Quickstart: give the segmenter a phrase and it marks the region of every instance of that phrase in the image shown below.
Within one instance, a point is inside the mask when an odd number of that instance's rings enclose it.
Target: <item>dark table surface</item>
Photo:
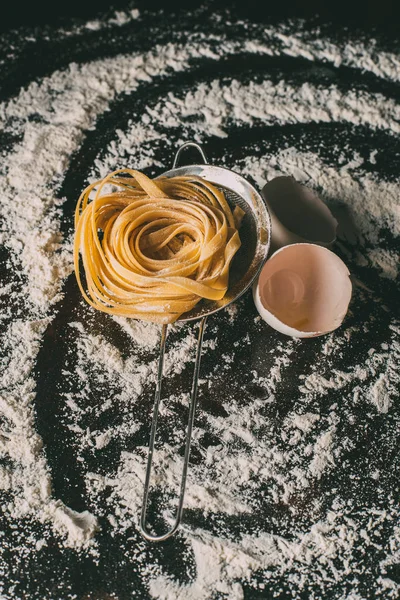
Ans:
[[[375,263],[360,263],[358,252],[371,251],[372,243],[341,239],[335,250],[347,263],[353,276],[354,293],[350,312],[341,330],[327,337],[297,343],[271,330],[258,319],[250,292],[239,301],[237,313],[220,313],[209,321],[201,377],[212,382],[201,386],[192,461],[195,485],[206,485],[217,473],[206,466],[208,447],[247,457],[268,446],[272,457],[289,449],[282,435],[292,414],[314,413],[319,419],[308,440],[301,440],[283,470],[272,471],[269,479],[240,481],[240,466],[236,472],[238,505],[245,501],[250,510],[231,514],[213,508],[210,513],[190,502],[184,514],[184,526],[174,539],[162,545],[147,545],[137,531],[138,502],[127,508],[121,498],[109,503],[110,488],[88,493],[87,473],[113,478],[127,453],[140,456],[148,442],[154,381],[145,382],[140,397],[102,413],[102,403],[129,384],[102,379],[94,366],[91,388],[82,393],[82,380],[73,376],[80,362],[71,350],[80,341],[79,329],[69,327],[71,322],[81,323],[117,350],[125,361],[136,352],[138,365],[146,365],[157,356],[157,345],[141,350],[118,325],[103,314],[94,314],[81,300],[73,274],[63,282],[63,298],[47,311],[51,321],[42,337],[33,369],[36,387],[33,403],[36,430],[43,442],[43,453],[51,475],[52,498],[79,512],[88,510],[98,518],[100,529],[87,548],[67,547],[63,533],[32,515],[17,520],[6,509],[1,518],[0,588],[5,599],[119,599],[156,597],[149,583],[157,576],[169,577],[177,584],[158,598],[223,598],[394,598],[400,577],[395,528],[399,526],[399,486],[398,401],[393,400],[388,412],[380,412],[363,398],[380,377],[384,377],[384,394],[399,383],[380,366],[361,380],[350,375],[367,364],[372,354],[389,347],[387,361],[393,363],[395,318],[398,311],[397,281],[383,276]],[[144,52],[173,41],[184,45],[190,32],[222,35],[231,41],[259,39],[265,26],[278,27],[283,15],[259,13],[252,3],[246,8],[238,4],[229,16],[218,4],[208,4],[192,12],[177,9],[175,20],[140,3],[140,18],[91,30],[83,26],[87,20],[110,21],[114,12],[74,11],[60,19],[51,11],[19,19],[15,10],[9,24],[20,28],[4,32],[0,44],[2,102],[17,96],[21,89],[75,63],[79,65],[125,53]],[[278,53],[274,56],[239,50],[228,58],[197,57],[183,73],[170,71],[148,83],[144,80],[134,92],[117,94],[78,147],[51,191],[64,200],[61,228],[66,240],[72,232],[75,202],[95,164],[113,139],[117,143],[116,159],[127,160],[116,132],[129,130],[129,120],[164,100],[169,92],[181,98],[201,82],[238,80],[242,84],[266,80],[290,82],[294,87],[309,82],[324,89],[336,84],[341,90],[381,94],[384,100],[399,98],[397,83],[364,69]],[[327,123],[226,123],[227,138],[205,132],[199,136],[213,162],[230,167],[238,166],[249,156],[257,159],[289,147],[317,154],[324,164],[337,168],[342,151],[350,161],[355,152],[365,159],[364,172],[384,182],[397,182],[400,141],[386,129],[331,120]],[[265,533],[291,542],[326,520],[333,511],[337,523],[328,537],[336,547],[331,562],[322,567],[311,549],[312,561],[297,557],[269,564],[266,549],[256,553],[249,577],[231,565],[248,537],[254,544]],[[345,22],[344,7],[338,18],[312,16],[300,26],[306,32],[320,26],[320,37],[340,46],[345,41],[367,44],[372,35],[377,39],[377,52],[396,53],[397,39],[378,17]],[[166,382],[165,395],[174,395],[161,426],[160,440],[181,454],[186,413],[182,395],[190,386],[192,360]],[[282,498],[279,476],[287,483],[296,467],[307,470],[310,463],[304,452],[307,443],[313,444],[334,426],[333,460],[301,490],[295,487],[290,498]],[[68,393],[86,407],[79,422],[81,431],[103,431],[134,423],[131,433],[118,435],[98,450],[80,445],[65,404]],[[156,127],[168,136],[169,143],[154,142],[154,163],[143,170],[153,176],[171,165],[175,148],[190,131],[189,120],[184,127]],[[229,418],[230,406],[239,412],[248,403],[258,414],[248,426],[254,442],[237,437],[219,439],[216,423]],[[195,593],[192,586],[200,564],[195,552],[207,556],[207,543],[211,557],[226,554],[227,565],[221,579]],[[338,372],[349,374],[349,383],[312,393],[303,390],[304,379],[315,374],[333,381]],[[1,307],[10,323],[29,315],[22,289]],[[378,225],[376,247],[392,252],[399,243],[393,232]],[[21,141],[8,132],[0,137],[3,169],[13,145]],[[188,334],[187,326],[172,333],[169,344],[182,349]],[[354,522],[354,540],[346,551],[340,548],[340,522],[348,536]],[[13,277],[8,271],[8,250],[2,247],[1,279],[6,285]],[[172,491],[153,500],[151,514],[155,520],[157,506],[171,500]],[[373,544],[360,534],[370,526],[376,535]],[[120,528],[108,519],[110,513],[129,524]],[[376,163],[367,161],[372,149],[378,150]],[[340,216],[341,197],[331,201]],[[2,492],[4,507],[14,492]],[[283,366],[278,376],[274,368],[281,357]],[[299,26],[294,22],[287,29],[289,35]],[[9,457],[4,453],[1,464],[9,466]],[[226,545],[218,555],[218,543]]]

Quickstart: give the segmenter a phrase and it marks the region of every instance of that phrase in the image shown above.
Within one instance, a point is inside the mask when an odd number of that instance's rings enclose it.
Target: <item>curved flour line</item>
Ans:
[[[157,121],[165,127],[176,127],[190,117],[189,128],[195,132],[224,137],[228,135],[225,129],[228,119],[244,123],[252,123],[260,119],[263,123],[278,123],[282,124],[318,122],[345,122],[357,125],[367,125],[373,128],[383,128],[393,132],[400,132],[400,108],[397,103],[380,95],[357,91],[343,93],[334,84],[325,89],[308,83],[294,86],[281,81],[277,84],[267,80],[261,83],[252,83],[244,85],[237,81],[226,84],[216,79],[208,84],[202,84],[182,97],[170,93],[166,102],[162,101],[152,109],[148,109],[148,113],[153,121]]]
[[[400,81],[400,57],[398,53],[384,51],[379,48],[379,41],[375,39],[363,40],[334,41],[327,36],[322,35],[319,27],[311,31],[306,22],[301,19],[287,21],[270,27],[264,27],[260,36],[260,25],[244,21],[230,21],[228,25],[231,29],[232,35],[236,35],[241,26],[249,37],[244,46],[245,51],[273,56],[284,55],[304,58],[311,62],[320,61],[334,67],[346,66],[363,72],[367,72],[387,81]],[[214,39],[219,39],[215,34]]]
[[[136,53],[143,50],[139,45],[144,43],[146,51],[150,49],[146,44],[146,38],[141,35],[142,29],[147,30],[149,26],[159,29],[159,43],[166,44],[172,35],[187,35],[193,23],[202,17],[207,23],[207,40],[202,32],[191,32],[187,38],[192,44],[214,41],[218,47],[223,39],[240,44],[245,51],[262,55],[300,57],[312,63],[316,61],[336,68],[343,65],[354,70],[372,74],[378,78],[394,82],[400,78],[400,60],[397,54],[379,50],[379,42],[373,39],[366,41],[360,39],[341,42],[336,39],[332,41],[329,35],[323,35],[318,27],[313,30],[302,20],[291,20],[269,27],[264,28],[258,24],[230,19],[229,13],[199,9],[193,16],[185,14],[184,18],[175,22],[169,34],[169,38],[163,35],[162,13],[153,14],[144,12],[140,17],[141,28],[133,32],[128,29],[128,43],[127,52]],[[48,28],[44,40],[50,42],[71,38],[71,43],[68,47],[63,46],[61,52],[66,56],[72,56],[77,62],[81,61],[81,46],[85,44],[85,34],[93,35],[97,27],[107,25],[107,21],[98,21],[77,26],[73,24],[68,28]],[[134,15],[126,13],[108,22],[115,25],[117,39],[119,34],[118,28],[128,20],[137,18],[137,11],[133,10]],[[30,35],[25,38],[19,36],[18,41],[26,50],[35,41]],[[102,54],[107,51],[107,42],[101,40],[99,50]],[[111,44],[108,50],[112,55],[115,49]],[[57,62],[57,68],[62,69],[64,65]],[[53,46],[51,52],[57,53],[57,48]],[[75,56],[75,47],[80,48]],[[18,53],[18,44],[14,51]],[[7,56],[7,60],[15,58]]]
[[[398,54],[383,51],[379,49],[377,41],[373,39],[365,43],[358,41],[350,41],[335,43],[325,37],[321,37],[321,33],[318,29],[314,31],[307,30],[299,31],[299,26],[294,34],[291,30],[293,22],[288,25],[284,24],[274,28],[267,27],[264,31],[268,40],[280,43],[280,51],[291,56],[301,56],[311,61],[320,60],[337,67],[343,65],[372,73],[379,77],[389,80],[400,81],[400,58]],[[269,46],[261,45],[259,52],[270,51]],[[299,21],[298,26],[303,22]]]
[[[78,513],[70,509],[59,500],[52,498],[50,472],[42,450],[42,441],[35,429],[35,412],[34,408],[35,390],[35,381],[31,374],[40,345],[42,336],[51,318],[35,321],[15,321],[1,339],[1,344],[9,361],[0,378],[0,413],[2,417],[2,431],[0,437],[0,452],[11,461],[11,467],[3,467],[3,476],[6,471],[8,475],[7,491],[13,493],[13,498],[4,507],[4,511],[14,518],[34,517],[41,522],[51,522],[55,531],[66,537],[65,545],[78,548],[87,546],[97,529],[97,519],[87,511]]]

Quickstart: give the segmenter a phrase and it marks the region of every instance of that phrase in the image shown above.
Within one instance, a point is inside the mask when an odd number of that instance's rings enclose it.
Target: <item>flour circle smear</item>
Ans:
[[[204,600],[211,598],[396,598],[399,592],[398,459],[399,322],[395,319],[399,224],[397,174],[400,112],[397,100],[400,60],[384,42],[306,26],[305,22],[284,22],[271,26],[204,9],[165,28],[165,16],[135,9],[65,26],[6,34],[0,48],[3,86],[0,99],[1,283],[1,437],[0,490],[4,507],[0,581],[3,598],[145,598]],[[138,532],[160,333],[159,326],[96,313],[82,301],[72,271],[73,212],[78,195],[87,184],[120,167],[135,168],[153,177],[170,168],[176,148],[188,139],[203,143],[211,162],[238,171],[260,190],[273,176],[288,175],[316,190],[340,223],[335,251],[350,268],[354,292],[348,316],[336,333],[306,341],[288,339],[269,328],[258,316],[250,293],[210,319],[206,333],[193,446],[181,532],[165,547],[145,544]],[[172,327],[167,344],[164,397],[149,518],[159,530],[173,518],[182,462],[187,408],[197,332],[194,324],[177,324]]]

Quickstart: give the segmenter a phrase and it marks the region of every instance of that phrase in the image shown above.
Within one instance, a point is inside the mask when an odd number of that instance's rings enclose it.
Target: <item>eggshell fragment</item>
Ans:
[[[338,223],[328,208],[312,189],[298,183],[293,177],[281,176],[273,179],[265,185],[261,192],[270,212],[272,229],[271,247],[275,250],[285,245],[304,242],[314,243],[325,246],[331,245],[335,240]]]
[[[338,256],[326,248],[313,244],[302,243],[286,246],[275,252],[265,264],[253,289],[253,296],[259,314],[270,326],[284,334],[298,338],[319,336],[332,331],[341,325],[347,312],[352,292],[352,287],[347,267]]]

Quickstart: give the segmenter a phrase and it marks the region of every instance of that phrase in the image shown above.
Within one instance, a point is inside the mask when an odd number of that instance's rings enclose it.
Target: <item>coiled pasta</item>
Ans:
[[[78,200],[75,217],[74,265],[78,284],[85,300],[96,309],[109,313],[159,323],[171,323],[190,310],[202,299],[221,300],[228,289],[230,263],[241,244],[238,229],[243,213],[238,207],[232,212],[223,193],[210,183],[197,176],[164,177],[154,180],[135,170],[121,169],[88,186]],[[80,273],[79,254],[81,254],[86,282],[85,290]]]

